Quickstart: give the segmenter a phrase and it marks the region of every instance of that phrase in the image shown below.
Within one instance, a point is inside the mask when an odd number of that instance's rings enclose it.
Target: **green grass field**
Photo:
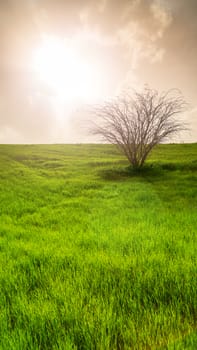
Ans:
[[[196,269],[197,195],[197,144],[183,144],[181,145],[161,145],[154,150],[144,170],[138,173],[130,170],[126,160],[110,145],[32,145],[26,146],[0,145],[0,349],[11,350],[77,349],[82,350],[168,349],[189,350],[197,349],[197,306]]]

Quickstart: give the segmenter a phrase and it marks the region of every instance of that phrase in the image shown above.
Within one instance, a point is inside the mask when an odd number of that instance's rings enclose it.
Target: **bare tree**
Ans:
[[[135,91],[131,94],[125,94],[113,100],[105,102],[103,105],[93,107],[93,115],[97,118],[90,131],[92,135],[97,135],[101,136],[103,140],[116,145],[125,155],[128,159],[130,163],[134,168],[138,168],[142,167],[147,157],[154,146],[168,139],[173,135],[185,129],[184,124],[178,121],[174,118],[185,110],[187,105],[183,97],[179,91],[174,89],[160,94],[155,90],[146,87],[142,92]]]

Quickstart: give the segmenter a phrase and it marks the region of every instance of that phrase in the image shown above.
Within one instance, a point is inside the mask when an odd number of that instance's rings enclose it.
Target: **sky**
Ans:
[[[90,104],[95,104],[117,95],[123,90],[140,88],[146,84],[160,91],[175,88],[180,89],[189,105],[189,109],[183,118],[187,123],[190,130],[180,135],[176,142],[197,142],[197,0],[74,0],[70,1],[62,0],[0,0],[0,143],[71,143],[92,142],[85,129],[86,120],[85,105]]]

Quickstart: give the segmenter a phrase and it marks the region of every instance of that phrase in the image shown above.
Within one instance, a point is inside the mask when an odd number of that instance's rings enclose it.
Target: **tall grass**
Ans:
[[[111,145],[64,145],[0,146],[0,311],[0,349],[10,350],[37,349],[121,350],[132,349],[197,349],[196,320],[197,313],[196,264],[196,241],[197,221],[196,216],[197,190],[196,185],[197,155],[197,144],[187,145],[160,145],[153,153],[146,167],[140,172],[134,172]]]

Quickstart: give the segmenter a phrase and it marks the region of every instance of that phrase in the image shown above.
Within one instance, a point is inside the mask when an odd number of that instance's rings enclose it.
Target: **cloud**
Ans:
[[[163,5],[162,4],[159,0],[156,0],[151,3],[150,8],[153,15],[153,18],[157,21],[158,25],[157,31],[153,37],[153,40],[158,38],[162,38],[163,35],[166,29],[168,28],[172,21],[172,15],[170,11]]]
[[[0,117],[1,115],[0,124],[1,135],[0,138],[0,142],[12,142],[12,135],[18,135],[17,139],[21,138],[22,141],[28,143],[35,142],[43,142],[51,137],[54,131],[54,127],[55,123],[54,118],[51,107],[51,101],[43,97],[35,96],[18,95],[16,94],[10,98],[10,96],[1,96],[0,101]]]
[[[127,9],[127,12],[123,13],[126,20],[124,24],[118,31],[119,39],[123,42],[126,47],[126,53],[127,52],[132,63],[133,68],[140,64],[141,59],[147,58],[151,63],[160,61],[164,58],[165,50],[161,45],[161,39],[164,34],[166,29],[170,26],[172,19],[170,12],[159,2],[155,0],[155,1],[150,2],[138,1],[134,2],[133,6]]]

